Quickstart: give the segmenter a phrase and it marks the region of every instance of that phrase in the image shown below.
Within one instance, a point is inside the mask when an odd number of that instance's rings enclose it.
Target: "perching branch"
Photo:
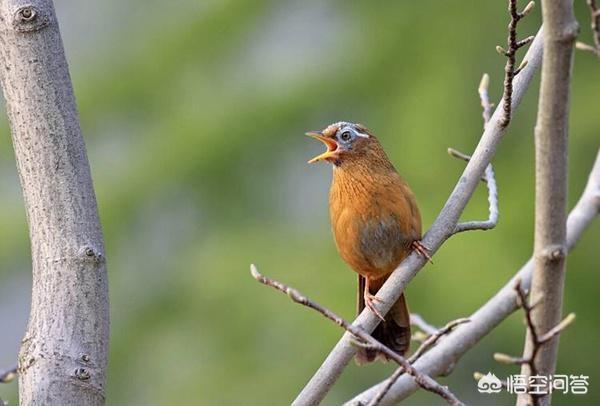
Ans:
[[[374,338],[359,327],[349,323],[342,318],[323,306],[311,300],[296,290],[282,283],[264,276],[259,273],[255,265],[251,265],[251,275],[258,281],[263,284],[274,288],[288,295],[292,301],[315,310],[347,331],[359,340],[356,344],[384,354],[398,364],[404,370],[413,377],[415,382],[421,387],[426,390],[436,394],[443,398],[451,405],[463,405],[449,389],[441,385],[430,377],[421,373],[413,367],[408,360],[395,352]]]
[[[538,303],[531,304],[528,302],[527,293],[521,285],[521,281],[517,280],[514,288],[517,294],[518,305],[523,309],[525,323],[527,327],[527,331],[531,338],[533,343],[533,348],[531,354],[526,357],[515,357],[502,353],[495,353],[494,358],[496,361],[504,364],[520,365],[527,365],[532,376],[538,376],[538,371],[534,361],[541,348],[562,331],[575,320],[575,314],[571,313],[547,333],[541,336],[534,325],[532,313],[533,309]],[[541,397],[539,393],[528,392],[532,406],[538,406],[540,402]]]
[[[22,341],[18,362],[20,404],[25,405],[104,405],[109,329],[108,284],[103,240],[87,155],[81,132],[76,105],[55,11],[51,0],[0,0],[0,77],[4,94],[21,187],[23,192],[31,245],[33,281],[31,311],[26,334]]]
[[[521,13],[517,8],[517,0],[509,0],[509,8],[510,20],[508,28],[507,48],[506,50],[500,46],[496,47],[497,51],[508,58],[505,67],[504,94],[503,95],[503,116],[501,124],[504,127],[508,126],[512,118],[512,105],[513,83],[514,77],[519,74],[529,61],[525,58],[520,66],[516,69],[516,53],[519,49],[533,41],[533,35],[522,40],[517,40],[517,28],[518,22],[530,12],[536,4],[531,0]]]
[[[542,14],[545,28],[544,39],[544,50],[537,120],[535,129],[536,185],[534,250],[535,266],[530,293],[531,301],[540,303],[531,312],[533,323],[537,332],[542,335],[560,323],[566,266],[567,161],[569,104],[573,53],[575,40],[578,32],[578,25],[574,17],[573,0],[542,1]],[[537,374],[548,375],[554,374],[558,349],[558,335],[548,343],[541,347],[534,358]],[[523,358],[529,358],[536,346],[529,330],[527,335]],[[528,395],[520,395],[517,404],[523,406],[529,402]],[[550,404],[550,394],[540,397],[540,404]],[[524,364],[521,373],[526,376],[531,374],[528,364]]]
[[[596,0],[585,0],[590,10],[591,20],[591,28],[593,39],[593,46],[582,42],[576,42],[576,47],[581,50],[588,51],[594,54],[598,57],[600,57],[600,10],[597,5]]]
[[[416,351],[408,358],[408,362],[412,365],[427,351],[431,348],[436,345],[439,340],[445,335],[449,334],[456,326],[471,321],[467,318],[462,318],[450,322],[440,329],[435,331],[427,337]],[[377,406],[379,403],[385,396],[391,387],[400,376],[405,372],[404,368],[401,366],[394,371],[394,372],[390,377],[377,395],[373,398],[369,404],[369,406]],[[411,324],[412,322],[412,316],[411,314]]]
[[[497,327],[502,321],[519,308],[517,294],[514,288],[517,280],[521,281],[521,287],[527,291],[530,287],[534,263],[532,257],[506,285],[491,299],[469,317],[470,322],[459,326],[445,337],[439,344],[426,353],[415,363],[415,367],[433,377],[445,374],[459,361],[461,357],[471,349],[484,337]],[[600,150],[590,173],[586,187],[578,202],[569,215],[567,225],[567,251],[571,251],[587,228],[600,213]],[[415,392],[419,387],[405,377],[400,377],[392,387],[382,403],[386,405],[394,404]],[[385,381],[365,391],[350,401],[349,405],[357,401],[368,403],[381,389]]]
[[[507,128],[502,125],[503,109],[497,108],[494,113],[460,179],[434,223],[421,242],[434,254],[446,239],[453,234],[459,218],[490,162]],[[346,333],[330,353],[319,369],[294,401],[295,405],[317,404],[323,399],[357,351],[351,343],[352,334]],[[377,293],[382,302],[375,304],[382,315],[388,312],[392,304],[396,302],[408,284],[425,264],[425,259],[415,253],[411,253],[396,269]],[[522,98],[541,62],[542,44],[540,30],[525,57],[530,62],[514,79],[512,99],[512,112],[518,107]],[[372,332],[380,320],[366,308],[352,324],[360,327],[367,332]],[[427,357],[435,348],[421,358]]]

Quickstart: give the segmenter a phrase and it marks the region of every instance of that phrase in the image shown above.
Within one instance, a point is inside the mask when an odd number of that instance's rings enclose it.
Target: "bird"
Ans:
[[[411,335],[409,312],[404,294],[395,302],[384,318],[373,303],[382,301],[375,294],[402,260],[414,250],[431,261],[428,249],[421,243],[421,216],[415,196],[405,181],[398,173],[373,133],[362,124],[341,121],[330,125],[320,131],[312,131],[305,134],[324,143],[327,150],[307,162],[327,161],[333,165],[333,175],[329,195],[329,208],[332,231],[337,249],[341,257],[358,275],[357,312],[361,312],[365,306],[382,320],[371,335],[401,356],[409,350]],[[370,349],[360,348],[355,358],[358,364],[372,362],[379,358],[387,360],[385,355]]]

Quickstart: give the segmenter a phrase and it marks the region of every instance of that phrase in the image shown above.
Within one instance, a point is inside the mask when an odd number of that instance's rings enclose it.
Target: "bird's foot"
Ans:
[[[379,318],[383,321],[385,321],[385,320],[381,313],[375,308],[374,303],[375,302],[383,302],[383,300],[378,297],[367,292],[365,292],[364,297],[366,307],[367,307]]]
[[[414,250],[421,256],[425,258],[433,265],[433,261],[429,253],[429,251],[427,247],[419,240],[412,241],[411,248]]]

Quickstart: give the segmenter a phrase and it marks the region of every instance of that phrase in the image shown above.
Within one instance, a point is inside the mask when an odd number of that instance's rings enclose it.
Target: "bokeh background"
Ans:
[[[323,148],[302,134],[341,119],[365,123],[377,134],[393,162],[416,192],[426,228],[431,224],[462,171],[464,164],[445,155],[449,145],[470,153],[481,134],[481,113],[476,89],[483,72],[491,74],[491,96],[496,101],[501,95],[504,60],[493,48],[505,42],[507,21],[506,2],[411,2],[204,0],[139,0],[121,1],[57,0],[56,5],[81,116],[105,235],[110,276],[112,330],[107,405],[288,405],[342,334],[336,326],[255,282],[249,275],[249,263],[255,262],[263,273],[289,283],[347,318],[354,317],[355,276],[337,255],[329,229],[327,198],[331,169],[325,164],[308,166],[305,162]],[[411,284],[407,293],[411,308],[436,325],[471,313],[507,281],[532,253],[533,203],[533,135],[538,87],[537,78],[508,132],[494,161],[500,192],[501,222],[494,231],[464,233],[449,240]],[[0,369],[13,363],[26,325],[30,295],[30,258],[25,217],[6,117],[1,118],[0,148]],[[590,393],[584,397],[555,395],[555,404],[584,405],[600,403],[600,365],[597,353],[600,331],[597,308],[600,222],[595,223],[569,258],[564,310],[578,313],[577,322],[562,335],[558,372],[590,375]],[[580,195],[600,143],[599,96],[600,62],[589,53],[575,53],[569,167],[570,206]],[[512,404],[510,395],[478,395],[472,371],[492,371],[501,377],[518,371],[493,362],[492,352],[520,353],[524,334],[521,315],[514,315],[463,359],[450,378],[444,379],[467,404]],[[336,405],[390,374],[394,365],[350,366],[323,404]],[[482,186],[462,216],[467,219],[487,217],[486,193]],[[583,0],[575,2],[584,40],[590,42],[589,16]],[[539,7],[519,27],[521,37],[534,34],[541,21]],[[16,405],[16,383],[0,386],[0,397]],[[442,403],[432,395],[422,392],[406,403],[428,405]]]

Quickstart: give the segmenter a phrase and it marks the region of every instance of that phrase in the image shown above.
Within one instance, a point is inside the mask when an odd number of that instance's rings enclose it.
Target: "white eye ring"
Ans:
[[[340,135],[340,139],[343,141],[350,141],[352,138],[352,132],[349,130],[344,130]]]

